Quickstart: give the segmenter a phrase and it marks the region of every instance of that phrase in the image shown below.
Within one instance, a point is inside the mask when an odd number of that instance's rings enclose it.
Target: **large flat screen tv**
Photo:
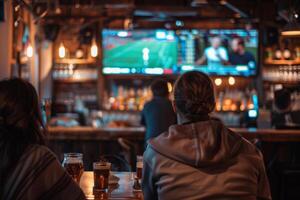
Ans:
[[[229,75],[234,76],[251,76],[257,74],[258,34],[256,30],[233,29],[185,30],[166,30],[162,29],[156,30],[121,30],[103,29],[102,34],[103,58],[103,74],[178,74],[193,70],[197,70],[202,71],[210,75],[223,76]]]
[[[184,72],[192,70],[199,70],[211,75],[222,75],[245,76],[251,76],[256,74],[257,68],[258,38],[258,34],[256,30],[230,29],[211,29],[209,30],[182,30],[177,31],[178,45],[178,66],[181,72]]]
[[[135,30],[131,31],[119,30],[109,30],[107,29],[102,31],[103,61],[103,73],[106,74],[172,74],[177,67],[177,43],[174,31],[166,30]]]

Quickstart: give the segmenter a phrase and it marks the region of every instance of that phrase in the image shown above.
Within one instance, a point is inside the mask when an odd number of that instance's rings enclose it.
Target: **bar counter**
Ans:
[[[61,127],[48,127],[48,131],[47,138],[51,140],[111,140],[115,140],[119,138],[139,140],[144,140],[145,127],[109,128],[104,128],[82,127],[73,127],[69,128]],[[273,129],[239,128],[231,128],[231,130],[240,134],[244,137],[250,140],[255,139],[259,139],[260,141],[273,142],[296,142],[300,141],[300,130],[279,130]]]
[[[104,128],[82,127],[74,127],[70,128],[60,127],[48,127],[48,133],[47,135],[49,148],[54,151],[61,161],[63,158],[63,153],[68,152],[80,152],[84,154],[85,164],[85,170],[92,170],[92,161],[98,160],[100,155],[125,155],[133,157],[135,155],[142,155],[145,149],[144,139],[145,127],[118,128]],[[286,160],[290,160],[296,156],[296,157],[300,159],[300,153],[297,149],[300,142],[300,130],[286,130],[264,129],[260,129],[232,128],[231,130],[240,134],[250,141],[259,146],[264,156],[266,164],[275,159]],[[134,167],[134,162],[129,164]],[[127,143],[124,147],[124,142]]]
[[[143,127],[138,127],[116,128],[100,128],[86,127],[83,126],[79,127],[72,127],[68,128],[64,127],[48,127],[47,132],[48,132],[47,137],[48,139],[53,140],[66,140],[64,139],[71,140],[114,140],[120,138],[139,140],[143,140],[144,138],[145,128]]]

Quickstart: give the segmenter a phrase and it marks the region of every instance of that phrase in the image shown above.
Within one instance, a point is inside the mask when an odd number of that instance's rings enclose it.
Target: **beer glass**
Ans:
[[[97,190],[107,190],[108,188],[109,182],[109,178],[111,166],[111,163],[103,161],[99,161],[101,162],[95,162],[93,163],[94,179],[94,191]]]
[[[80,182],[80,180],[84,170],[83,163],[83,155],[80,153],[65,153],[64,155],[63,166],[67,172],[73,179],[73,180],[79,184]]]
[[[142,179],[143,164],[143,156],[137,156],[136,169],[136,175],[138,179]]]

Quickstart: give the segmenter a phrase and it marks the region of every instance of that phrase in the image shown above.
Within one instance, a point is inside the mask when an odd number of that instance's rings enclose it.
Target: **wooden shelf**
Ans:
[[[271,65],[300,65],[300,59],[296,59],[298,60],[266,60],[265,59],[264,64]]]
[[[135,110],[120,110],[106,109],[102,109],[101,111],[112,113],[116,113],[131,114],[139,114],[143,111]]]
[[[271,83],[280,84],[295,85],[299,85],[300,83],[300,81],[290,81],[276,80],[272,80],[264,78],[263,77],[263,81]]]
[[[64,79],[54,79],[55,82],[68,83],[77,83],[92,82],[97,82],[97,79],[91,79],[83,78],[77,79],[71,78],[68,78]]]
[[[96,62],[96,59],[91,58],[85,59],[78,59],[74,58],[70,59],[69,58],[66,58],[62,59],[57,59],[54,61],[58,64],[96,64],[97,60]]]

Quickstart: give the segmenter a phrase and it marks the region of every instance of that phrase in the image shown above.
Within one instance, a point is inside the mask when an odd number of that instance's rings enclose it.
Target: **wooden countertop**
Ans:
[[[47,137],[50,139],[61,140],[69,139],[67,140],[114,140],[120,137],[128,139],[137,140],[144,140],[145,127],[116,128],[104,128],[82,127],[73,127],[69,128],[61,127],[48,127],[48,133]],[[263,141],[278,142],[283,142],[300,141],[300,130],[286,130],[266,129],[262,129],[248,128],[250,129],[242,128],[231,128],[231,130],[240,134],[244,137],[248,139],[258,139]]]
[[[262,141],[271,142],[300,142],[300,130],[298,129],[286,129],[282,130],[270,129],[261,129],[251,128],[247,129],[243,128],[234,128],[230,130],[232,130],[240,134],[244,137],[248,139],[258,139]]]
[[[75,140],[79,139],[82,140],[112,140],[117,139],[120,137],[127,138],[125,139],[143,140],[144,138],[145,128],[143,127],[138,127],[116,128],[104,128],[82,127],[72,127],[68,128],[64,127],[48,127],[47,129],[48,133],[47,136],[51,141],[51,139],[62,140],[66,139]]]

